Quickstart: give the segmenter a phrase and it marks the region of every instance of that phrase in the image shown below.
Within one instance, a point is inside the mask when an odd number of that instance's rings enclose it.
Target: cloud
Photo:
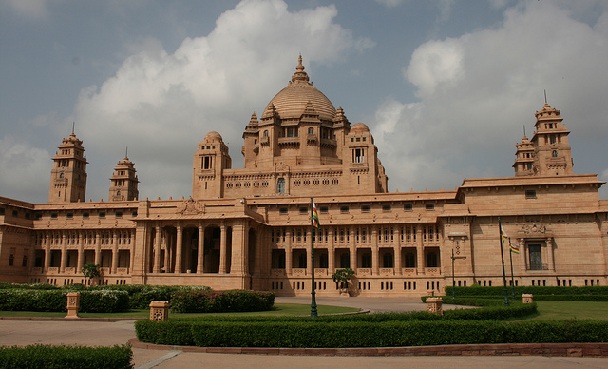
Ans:
[[[402,4],[403,2],[403,0],[374,0],[378,3],[389,8],[393,8],[398,6]]]
[[[47,0],[1,0],[1,2],[8,6],[12,10],[16,13],[27,18],[38,19],[46,17],[48,12],[47,5]]]
[[[345,56],[348,52],[371,46],[368,40],[356,38],[350,32],[333,22],[338,10],[331,6],[291,12],[282,0],[244,0],[233,9],[224,12],[217,20],[215,29],[206,36],[186,38],[173,53],[166,51],[158,40],[144,39],[140,45],[131,45],[132,55],[126,58],[113,77],[105,81],[100,87],[92,86],[82,90],[71,118],[77,122],[79,138],[84,139],[89,160],[88,197],[98,198],[107,196],[108,177],[128,146],[129,156],[136,166],[141,182],[140,197],[190,196],[191,191],[192,156],[198,143],[210,131],[218,131],[230,147],[234,167],[242,167],[240,150],[243,130],[254,110],[260,114],[273,95],[286,85],[297,63],[298,54],[302,53],[308,71],[312,63],[332,63]]]
[[[23,193],[45,193],[48,181],[41,181],[40,173],[50,173],[50,167],[49,165],[51,154],[45,150],[33,147],[17,140],[12,136],[5,136],[0,139],[0,174],[0,186],[3,190],[2,196],[17,198]]]
[[[597,21],[587,23],[573,17],[570,9],[547,2],[535,2],[506,9],[502,23],[494,28],[474,31],[455,38],[429,41],[419,46],[412,54],[403,76],[417,88],[418,103],[411,103],[389,100],[378,108],[372,126],[375,137],[380,137],[379,154],[390,178],[390,188],[452,188],[468,177],[511,176],[516,143],[521,139],[524,124],[530,137],[535,123],[534,112],[543,106],[543,89],[547,90],[550,104],[561,110],[567,126],[572,131],[571,140],[575,162],[577,146],[595,149],[595,162],[578,163],[574,171],[596,172],[605,168],[605,158],[596,154],[604,151],[608,133],[605,118],[608,114],[608,105],[603,101],[608,94],[608,76],[604,71],[608,53],[607,12],[597,16]]]

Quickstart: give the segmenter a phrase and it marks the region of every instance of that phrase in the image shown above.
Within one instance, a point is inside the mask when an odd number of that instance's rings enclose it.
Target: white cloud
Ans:
[[[423,97],[432,95],[438,87],[449,87],[453,86],[464,78],[464,51],[462,43],[458,40],[448,40],[444,41],[430,41],[416,49],[412,55],[409,67],[404,72],[409,81],[417,87],[419,95]]]
[[[472,32],[457,38],[430,41],[418,47],[413,53],[404,74],[417,89],[418,103],[410,104],[391,101],[377,109],[373,131],[381,136],[379,154],[387,168],[391,188],[451,188],[467,177],[510,176],[515,152],[514,144],[521,139],[524,124],[530,138],[535,120],[533,113],[543,105],[543,89],[547,90],[550,104],[561,110],[567,126],[572,132],[571,139],[581,145],[595,145],[595,150],[601,153],[608,138],[608,127],[605,123],[608,109],[605,99],[608,94],[608,76],[604,71],[608,53],[606,13],[599,16],[596,23],[587,24],[571,17],[572,12],[549,2],[535,2],[505,10],[503,23],[499,27]],[[605,159],[600,154],[594,163],[578,163],[574,171],[592,172],[605,167]],[[574,143],[573,152],[575,160],[577,147]],[[417,114],[410,114],[414,105]]]
[[[191,160],[197,144],[210,131],[218,131],[230,147],[234,167],[241,166],[242,132],[254,110],[260,114],[273,95],[286,85],[297,63],[298,54],[302,53],[307,69],[311,63],[330,63],[344,56],[347,51],[365,47],[367,40],[355,39],[349,31],[334,23],[337,12],[333,6],[291,12],[283,1],[276,0],[245,0],[219,17],[214,30],[208,36],[185,39],[174,53],[167,52],[157,40],[145,40],[140,47],[130,46],[136,52],[126,59],[113,77],[105,81],[100,88],[93,86],[82,90],[73,114],[79,128],[78,135],[84,140],[89,160],[88,197],[106,196],[109,176],[115,163],[122,158],[125,146],[129,146],[129,157],[135,163],[142,184],[140,190],[142,197],[190,196],[191,188]]]
[[[23,16],[35,19],[43,18],[47,16],[47,0],[1,0],[5,4],[15,12]]]
[[[50,173],[50,155],[47,151],[36,148],[17,140],[11,136],[5,136],[0,139],[0,174],[0,186],[3,190],[2,196],[17,198],[23,198],[23,195],[29,193],[45,193],[47,188],[48,178],[41,178],[41,173]]]

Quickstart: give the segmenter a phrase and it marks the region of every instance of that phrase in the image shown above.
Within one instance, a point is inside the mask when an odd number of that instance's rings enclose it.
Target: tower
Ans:
[[[535,160],[535,150],[534,146],[527,137],[525,133],[520,143],[516,144],[517,151],[516,152],[516,159],[513,165],[515,172],[515,176],[526,176],[535,174],[533,169]]]
[[[570,132],[563,123],[560,111],[545,103],[541,110],[536,112],[536,122],[534,135],[531,140],[534,147],[534,175],[545,176],[568,175],[573,174],[573,162],[571,152],[571,148],[568,142],[568,136]]]
[[[53,167],[50,174],[50,178],[48,203],[65,203],[85,201],[86,179],[86,166],[87,162],[84,153],[83,141],[77,138],[73,128],[71,134],[66,138],[64,138],[53,158]]]
[[[125,152],[125,157],[117,163],[112,176],[110,179],[110,185],[108,198],[108,202],[129,201],[138,200],[139,193],[138,188],[138,184],[139,182],[133,162],[130,161],[126,153]]]
[[[230,169],[232,165],[228,147],[224,143],[220,133],[213,131],[208,133],[204,139],[200,142],[194,155],[193,166],[193,185],[192,196],[194,199],[213,198],[219,198],[223,197],[223,173],[225,169]]]

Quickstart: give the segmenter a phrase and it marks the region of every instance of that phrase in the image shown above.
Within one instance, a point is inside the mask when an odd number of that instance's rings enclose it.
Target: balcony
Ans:
[[[441,268],[439,267],[429,267],[425,268],[425,274],[428,276],[440,276],[441,274]]]
[[[402,271],[403,275],[406,276],[413,276],[417,275],[417,269],[415,268],[403,268]]]
[[[332,139],[330,139],[322,138],[320,141],[321,146],[332,147],[336,147],[337,145],[337,144],[336,140]]]
[[[300,277],[305,276],[307,275],[307,271],[306,268],[293,268],[292,271],[292,276],[295,277]]]
[[[270,137],[266,136],[265,137],[261,137],[260,140],[260,145],[263,146],[268,146],[270,143]]]
[[[286,273],[284,268],[272,268],[271,271],[271,277],[285,277]]]
[[[291,146],[289,145],[295,146],[299,146],[299,137],[279,137],[278,140],[278,145],[283,146]]]
[[[358,277],[367,276],[371,276],[372,273],[371,268],[357,268],[356,271],[356,276]]]
[[[394,273],[394,268],[380,268],[379,271],[379,275],[382,276],[392,276],[396,273]]]
[[[329,269],[327,268],[314,268],[314,275],[320,277],[325,277],[329,276]]]

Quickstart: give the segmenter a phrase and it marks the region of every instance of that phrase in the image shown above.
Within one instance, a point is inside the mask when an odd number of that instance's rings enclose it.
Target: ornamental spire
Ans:
[[[294,83],[298,81],[309,82],[309,78],[308,74],[304,70],[305,68],[302,63],[302,58],[301,54],[299,54],[298,61],[298,65],[296,66],[296,70],[293,75],[292,78],[292,83]]]

